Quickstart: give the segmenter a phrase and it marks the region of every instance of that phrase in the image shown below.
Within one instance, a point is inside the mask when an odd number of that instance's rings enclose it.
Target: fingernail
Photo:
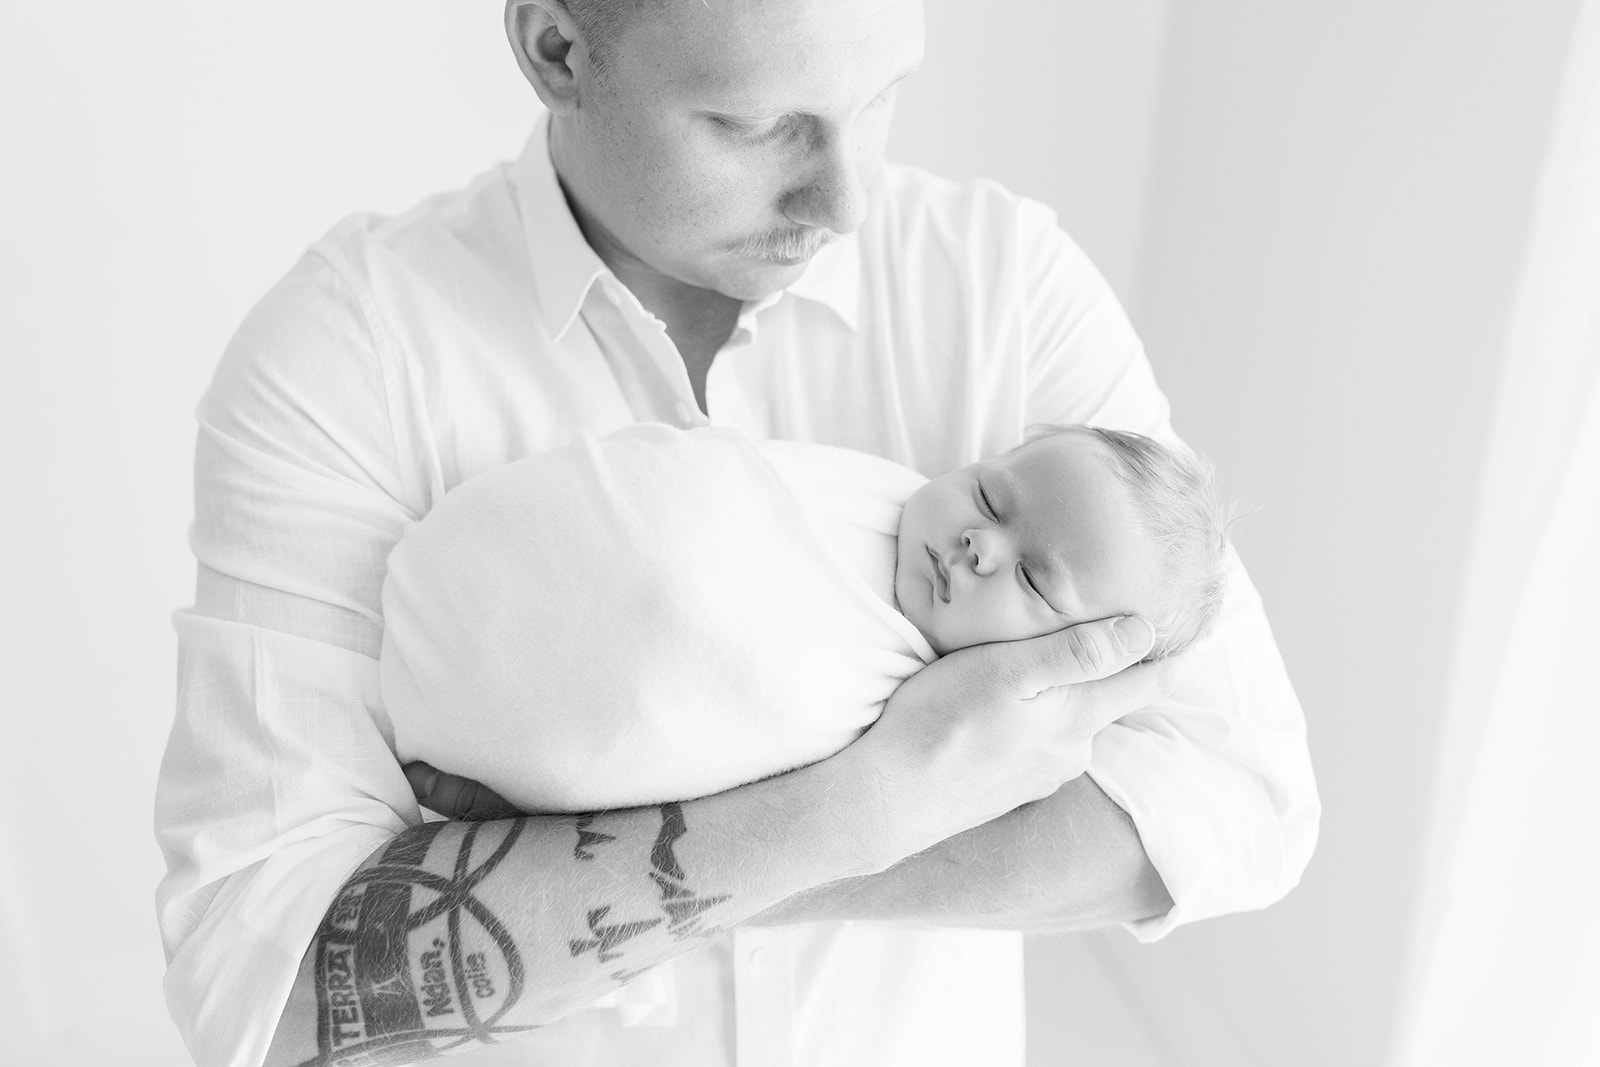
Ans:
[[[1150,624],[1138,616],[1124,616],[1116,621],[1114,628],[1119,643],[1125,653],[1144,655],[1154,646],[1154,631]]]
[[[440,774],[437,770],[430,770],[423,779],[422,797],[426,798],[431,796],[439,780]]]

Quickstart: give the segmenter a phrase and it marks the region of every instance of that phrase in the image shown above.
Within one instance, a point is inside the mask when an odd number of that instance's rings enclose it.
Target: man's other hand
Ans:
[[[404,765],[403,770],[419,804],[453,820],[468,821],[482,821],[513,817],[522,813],[489,788],[475,781],[440,771],[425,762],[415,761]]]

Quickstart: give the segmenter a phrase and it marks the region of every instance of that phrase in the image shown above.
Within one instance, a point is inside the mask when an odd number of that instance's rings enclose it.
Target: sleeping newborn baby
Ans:
[[[730,430],[643,424],[491,470],[459,486],[407,532],[390,557],[383,597],[382,693],[395,754],[482,782],[528,813],[578,812],[697,798],[825,758],[860,736],[901,681],[938,656],[969,645],[1034,637],[1085,621],[1137,613],[1156,627],[1155,657],[1176,654],[1203,635],[1221,603],[1226,546],[1223,522],[1209,475],[1193,458],[1137,434],[1081,426],[1053,428],[1011,451],[932,480],[874,455],[807,443],[751,440]]]

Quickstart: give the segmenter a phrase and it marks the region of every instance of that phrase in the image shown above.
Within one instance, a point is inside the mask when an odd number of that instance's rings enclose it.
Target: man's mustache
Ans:
[[[736,247],[735,251],[742,256],[776,261],[809,258],[835,239],[835,235],[827,229],[807,229],[795,230],[777,229],[749,236]]]

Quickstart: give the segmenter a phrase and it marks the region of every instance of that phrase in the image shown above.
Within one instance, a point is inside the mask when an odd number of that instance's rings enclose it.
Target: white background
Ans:
[[[1278,908],[1183,929],[1151,948],[1119,934],[1035,941],[1030,948],[1030,1049],[1033,1064],[1340,1066],[1380,1062],[1393,1026],[1456,607],[1499,352],[1576,0],[1167,3],[1163,0],[989,0],[980,7],[930,0],[928,65],[904,93],[891,155],[958,177],[984,173],[1052,204],[1127,301],[1188,439],[1216,460],[1228,491],[1261,508],[1237,531],[1306,708],[1326,811],[1321,845],[1301,888]],[[7,742],[0,794],[0,1001],[9,1006],[5,1063],[140,1066],[187,1062],[165,1015],[150,893],[162,867],[149,829],[152,789],[173,703],[174,640],[166,615],[191,597],[192,562],[186,550],[194,405],[234,324],[307,243],[350,210],[395,211],[517,152],[536,106],[502,42],[498,0],[276,0],[271,5],[89,1],[0,7],[0,190],[0,453],[12,462],[0,533],[0,670]]]

